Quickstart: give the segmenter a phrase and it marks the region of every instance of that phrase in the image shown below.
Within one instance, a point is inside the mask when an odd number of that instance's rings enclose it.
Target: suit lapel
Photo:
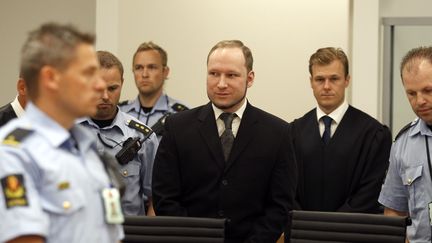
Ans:
[[[232,148],[231,153],[228,160],[225,168],[225,172],[227,172],[235,162],[237,159],[245,149],[249,143],[255,135],[255,130],[258,123],[258,119],[255,108],[248,103],[247,102],[247,106],[242,117],[239,129]]]
[[[202,110],[198,117],[198,118],[201,123],[199,127],[199,131],[203,139],[209,148],[210,151],[216,162],[222,170],[225,166],[225,162],[221,145],[220,140],[218,136],[216,122],[214,115],[214,112],[212,108],[211,103],[208,103]]]

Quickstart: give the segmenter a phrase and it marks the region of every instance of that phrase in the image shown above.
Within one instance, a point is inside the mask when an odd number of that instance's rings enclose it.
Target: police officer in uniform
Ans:
[[[431,162],[432,141],[432,47],[419,47],[408,52],[402,60],[400,69],[402,81],[409,101],[413,110],[418,117],[417,119],[402,129],[397,136],[392,146],[390,157],[390,163],[386,179],[381,191],[378,201],[385,206],[384,215],[396,215],[409,216],[412,220],[412,225],[407,227],[407,240],[412,243],[423,242],[431,242],[432,208],[432,160]]]
[[[163,85],[169,73],[169,68],[167,65],[167,54],[165,50],[152,42],[145,42],[139,46],[133,57],[133,72],[136,86],[139,92],[137,99],[122,102],[119,104],[121,110],[136,118],[152,128],[153,131],[157,134],[159,139],[161,138],[163,131],[163,125],[166,117],[170,114],[189,109],[180,102],[163,93]]]
[[[0,130],[0,156],[2,160],[0,164],[0,242],[117,242],[123,238],[123,231],[121,225],[123,218],[121,210],[119,191],[114,187],[119,181],[112,177],[114,171],[109,160],[102,161],[96,150],[96,142],[89,131],[75,124],[76,118],[95,114],[97,103],[106,85],[99,77],[99,65],[93,45],[94,36],[80,32],[71,26],[48,23],[31,32],[22,49],[21,64],[21,72],[25,81],[30,101],[23,117],[13,120]]]
[[[129,115],[119,110],[117,105],[120,97],[123,80],[123,67],[119,59],[109,52],[105,51],[98,51],[97,54],[101,68],[101,76],[106,84],[106,88],[98,104],[98,110],[95,116],[86,119],[80,123],[89,128],[98,139],[97,147],[100,152],[106,151],[116,156],[121,166],[120,171],[124,179],[126,186],[125,193],[122,198],[122,206],[123,210],[126,215],[145,215],[147,209],[147,215],[154,215],[154,211],[151,202],[151,178],[154,159],[158,145],[158,140],[156,136],[149,127],[145,126]]]

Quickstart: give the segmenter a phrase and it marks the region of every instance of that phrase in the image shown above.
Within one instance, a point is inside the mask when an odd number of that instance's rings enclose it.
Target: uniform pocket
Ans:
[[[409,193],[409,207],[413,210],[417,207],[424,207],[425,205],[423,197],[424,193],[424,189],[422,183],[422,176],[423,166],[421,165],[419,166],[413,167],[409,167],[405,168],[405,170],[402,174],[403,186],[404,184]]]
[[[122,177],[131,177],[136,176],[140,174],[140,165],[132,161],[131,161],[120,169],[120,173],[124,176]]]
[[[72,189],[68,189],[51,191],[52,192],[45,192],[47,196],[42,199],[42,207],[47,211],[56,214],[60,214],[65,215],[72,214],[84,207],[85,203],[85,197],[83,192],[79,189]]]

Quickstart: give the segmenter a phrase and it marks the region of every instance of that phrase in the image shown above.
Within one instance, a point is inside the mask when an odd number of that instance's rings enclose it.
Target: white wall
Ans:
[[[426,0],[412,0],[408,1],[404,0],[352,0],[353,4],[353,13],[352,64],[354,83],[352,89],[352,104],[380,120],[382,119],[382,86],[383,82],[382,77],[382,43],[383,29],[381,25],[382,18],[387,17],[431,17],[432,1]]]
[[[42,23],[50,21],[73,24],[82,30],[93,32],[95,31],[95,19],[96,4],[94,0],[76,0],[72,1],[64,0],[39,0],[35,1],[23,0],[0,0],[0,51],[1,55],[0,62],[1,85],[0,94],[0,106],[13,100],[16,95],[16,84],[19,73],[19,60],[21,48],[27,36],[28,32],[36,28]]]
[[[380,109],[381,89],[382,85],[379,78],[379,58],[380,54],[379,45],[380,41],[379,22],[379,1],[373,0],[353,0],[353,19],[352,34],[352,48],[351,71],[352,77],[351,81],[352,87],[352,97],[351,104],[380,120]]]
[[[217,1],[207,0],[160,0],[156,1],[140,0],[127,0],[119,4],[118,55],[126,69],[125,82],[122,98],[134,98],[137,94],[131,70],[132,55],[140,43],[151,40],[165,48],[168,53],[168,64],[172,70],[165,87],[168,94],[181,100],[193,107],[208,102],[205,83],[206,75],[206,59],[208,52],[214,44],[223,39],[239,39],[252,49],[255,61],[254,66],[256,77],[254,86],[249,89],[248,97],[251,103],[289,121],[300,116],[316,105],[309,85],[308,62],[309,57],[316,49],[326,46],[337,46],[347,50],[349,25],[349,0],[308,0],[298,1],[276,0],[221,0]],[[107,26],[104,31],[116,31]]]
[[[351,68],[353,72],[350,101],[354,105],[362,109],[373,116],[380,118],[382,74],[380,68],[381,42],[380,17],[431,17],[432,4],[431,0],[380,0],[379,4],[373,0],[307,0],[303,1],[273,0],[264,1],[256,0],[219,1],[203,0],[161,0],[157,1],[141,0],[77,0],[73,1],[61,0],[0,0],[0,26],[1,46],[0,72],[2,76],[0,94],[0,104],[8,103],[15,95],[15,84],[17,79],[20,50],[27,32],[45,21],[70,22],[85,30],[97,31],[97,48],[110,50],[119,56],[126,68],[126,81],[123,98],[133,98],[136,94],[131,71],[131,56],[140,42],[152,40],[164,47],[169,52],[169,65],[172,71],[166,86],[167,92],[194,107],[208,101],[205,91],[205,59],[210,48],[221,39],[241,39],[252,49],[255,59],[256,83],[249,91],[249,98],[252,103],[289,121],[300,116],[316,104],[308,84],[307,62],[309,57],[317,48],[325,46],[339,46],[346,50],[351,59]]]

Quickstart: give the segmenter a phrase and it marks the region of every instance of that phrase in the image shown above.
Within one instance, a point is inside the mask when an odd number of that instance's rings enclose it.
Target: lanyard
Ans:
[[[432,169],[430,155],[428,140],[428,136],[425,136],[425,141],[427,153],[428,166],[431,179],[432,179]],[[431,233],[430,238],[432,243],[432,230],[431,228]],[[430,215],[430,210],[432,209],[429,209],[429,213]]]
[[[428,142],[428,138],[429,137],[425,136],[425,141],[427,153],[428,166],[431,179],[432,181],[432,168],[430,156],[429,146]]]
[[[140,120],[141,110],[142,112],[142,106],[140,102],[140,106],[138,114],[137,119]],[[169,110],[169,100],[167,95],[165,95],[166,104]],[[149,120],[150,116],[151,115],[147,116],[145,124],[148,125]],[[162,114],[166,114],[168,112],[166,111]]]

